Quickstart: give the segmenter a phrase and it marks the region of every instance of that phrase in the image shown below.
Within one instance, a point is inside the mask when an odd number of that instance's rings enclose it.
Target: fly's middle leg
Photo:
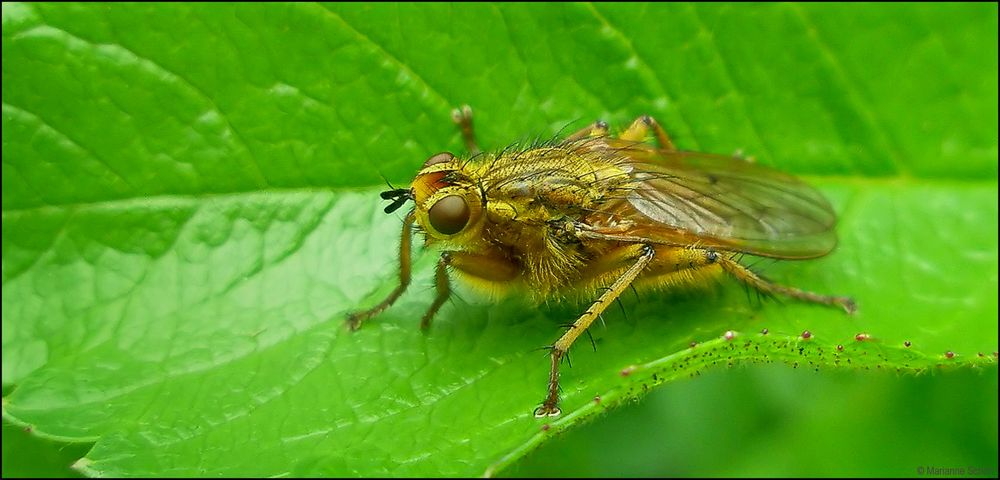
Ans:
[[[435,270],[435,282],[436,296],[432,304],[422,317],[420,326],[423,331],[429,329],[432,319],[443,304],[450,298],[451,292],[450,282],[447,271],[447,266],[451,257],[451,252],[443,252],[440,257]]]
[[[434,317],[442,305],[450,298],[451,288],[448,269],[450,268],[459,275],[473,288],[496,294],[514,284],[519,279],[519,267],[495,252],[482,254],[454,251],[442,252],[437,265],[435,275],[435,288],[437,293],[433,302],[422,318],[420,327],[425,330],[429,328]]]
[[[559,368],[562,358],[576,340],[611,303],[638,277],[654,258],[655,250],[652,246],[644,244],[634,244],[615,253],[624,262],[631,260],[631,264],[625,272],[621,274],[551,347],[550,354],[551,361],[547,395],[541,406],[534,411],[535,417],[558,416],[562,411],[558,408],[559,396]]]

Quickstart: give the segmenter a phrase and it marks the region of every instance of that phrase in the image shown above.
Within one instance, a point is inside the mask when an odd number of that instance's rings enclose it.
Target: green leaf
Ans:
[[[699,373],[713,365],[783,361],[804,369],[923,371],[987,366],[995,377],[997,338],[997,9],[995,5],[830,6],[640,5],[123,5],[3,4],[3,373],[5,418],[49,438],[97,444],[76,467],[93,475],[222,475],[472,475],[498,471],[553,436],[658,384]],[[416,329],[431,300],[434,251],[418,252],[412,287],[395,306],[353,335],[342,328],[345,313],[375,304],[394,287],[400,218],[380,212],[381,175],[403,185],[428,155],[460,145],[448,111],[464,102],[474,106],[480,143],[487,148],[584,124],[597,116],[622,126],[644,112],[654,114],[683,148],[725,153],[739,150],[805,178],[829,196],[840,216],[840,247],[822,260],[759,265],[771,279],[800,288],[855,296],[861,311],[853,317],[817,306],[749,300],[733,281],[705,291],[624,298],[624,313],[608,312],[606,326],[593,328],[597,351],[579,344],[562,376],[564,415],[553,422],[530,415],[543,396],[549,361],[535,348],[552,342],[582,305],[530,306],[513,299],[494,305],[466,293],[443,308],[429,334]]]
[[[85,444],[74,444],[67,446],[35,437],[25,430],[3,422],[3,443],[2,472],[4,478],[22,478],[27,477],[44,478],[69,477],[78,478],[82,476],[78,473],[70,470],[70,466],[78,459],[87,453],[90,446]]]

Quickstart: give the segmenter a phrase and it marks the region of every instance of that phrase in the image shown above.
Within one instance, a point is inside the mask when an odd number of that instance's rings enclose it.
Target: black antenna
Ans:
[[[380,197],[385,200],[392,200],[392,203],[385,207],[384,212],[388,214],[392,213],[398,209],[409,200],[413,199],[412,192],[408,189],[394,189],[386,191],[380,193]]]

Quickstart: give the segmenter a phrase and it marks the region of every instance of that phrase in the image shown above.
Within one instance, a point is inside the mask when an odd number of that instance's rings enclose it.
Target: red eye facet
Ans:
[[[427,167],[432,165],[446,162],[450,161],[454,159],[454,155],[448,152],[442,152],[432,156],[425,162],[424,167]]]

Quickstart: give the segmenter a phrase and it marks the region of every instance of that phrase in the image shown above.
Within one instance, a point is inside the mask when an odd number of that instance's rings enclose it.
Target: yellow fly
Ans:
[[[822,295],[772,283],[736,261],[741,253],[784,259],[805,259],[823,256],[835,248],[835,214],[821,194],[792,176],[735,157],[678,151],[667,134],[651,116],[640,116],[621,135],[610,137],[607,124],[599,121],[561,140],[482,154],[474,141],[471,110],[467,106],[453,114],[470,152],[468,159],[441,152],[428,158],[408,189],[384,191],[381,198],[393,201],[385,210],[389,214],[411,199],[416,205],[404,218],[400,246],[400,284],[381,303],[366,311],[350,314],[347,324],[353,329],[391,306],[410,283],[411,235],[414,224],[424,233],[425,243],[442,249],[436,270],[436,297],[421,321],[424,329],[450,294],[449,272],[497,296],[512,291],[528,292],[538,302],[577,293],[597,298],[551,347],[548,393],[534,414],[539,417],[559,415],[559,364],[571,345],[627,286],[649,289],[703,283],[723,272],[759,291],[842,308],[851,314],[857,308],[851,298]],[[658,147],[643,142],[651,129],[658,142]]]

